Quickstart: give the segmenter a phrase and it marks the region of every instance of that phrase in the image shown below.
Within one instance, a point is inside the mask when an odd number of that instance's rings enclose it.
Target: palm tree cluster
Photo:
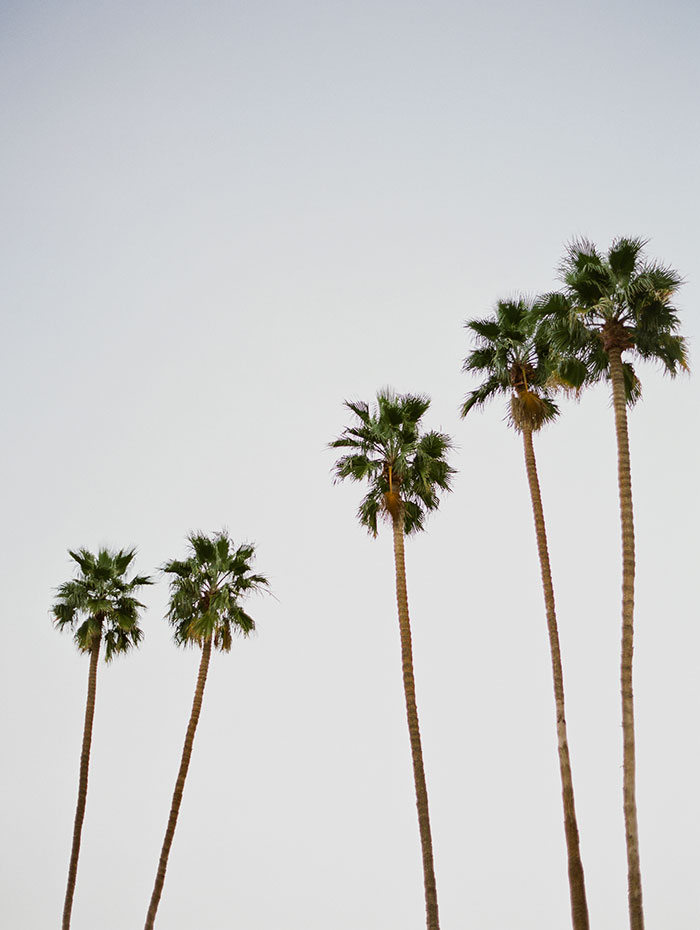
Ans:
[[[166,562],[160,570],[170,577],[170,599],[167,618],[174,631],[176,645],[200,647],[201,657],[193,702],[165,835],[145,924],[146,929],[153,927],[163,888],[170,850],[173,840],[199,718],[212,648],[225,652],[230,651],[235,634],[249,635],[255,628],[255,621],[241,606],[245,596],[251,592],[266,590],[268,583],[266,577],[251,570],[256,548],[251,544],[234,545],[227,532],[222,531],[210,537],[198,532],[189,535],[189,558]],[[97,670],[101,643],[105,642],[105,661],[138,645],[143,636],[139,623],[140,613],[144,606],[134,596],[138,589],[152,583],[152,578],[143,575],[127,576],[135,556],[134,549],[114,551],[102,548],[96,556],[85,549],[69,553],[79,566],[78,576],[58,587],[53,613],[57,628],[72,630],[79,651],[90,654],[90,665],[77,805],[62,926],[66,930],[70,925],[87,791],[90,750],[95,704]]]
[[[571,241],[559,268],[563,289],[533,299],[518,297],[498,301],[492,315],[465,323],[473,342],[462,369],[480,381],[461,404],[462,418],[497,397],[506,398],[508,423],[521,435],[538,552],[551,663],[572,925],[573,930],[589,930],[589,919],[566,720],[563,665],[546,528],[533,436],[559,416],[558,394],[576,392],[605,379],[611,384],[617,445],[622,555],[621,715],[623,738],[623,803],[626,839],[630,930],[644,930],[635,787],[635,747],[632,675],[635,555],[627,410],[642,396],[635,361],[657,361],[670,376],[687,369],[687,352],[673,300],[682,280],[675,270],[644,258],[642,239],[618,238],[604,255],[588,240]],[[345,401],[352,421],[329,446],[342,451],[333,468],[335,479],[365,483],[366,492],[356,513],[360,523],[375,538],[383,521],[391,526],[402,674],[422,859],[427,930],[439,930],[438,901],[427,786],[418,712],[406,575],[405,540],[423,529],[428,515],[439,508],[441,495],[450,491],[454,469],[447,461],[453,443],[447,434],[421,428],[431,402],[427,396],[382,389],[374,402]],[[161,570],[170,577],[170,600],[167,615],[176,644],[202,649],[195,694],[144,930],[154,928],[200,713],[212,648],[229,652],[235,633],[249,634],[256,626],[241,604],[246,594],[267,589],[267,578],[252,571],[254,545],[234,545],[226,532],[210,536],[190,534],[188,558],[165,563]],[[99,653],[104,641],[106,661],[140,643],[138,589],[151,583],[149,576],[126,577],[134,558],[134,550],[101,550],[96,557],[84,549],[71,553],[81,572],[59,588],[54,613],[57,627],[73,629],[78,649],[91,655],[78,798],[62,929],[69,928],[85,805]]]
[[[623,801],[628,873],[628,905],[631,930],[644,930],[636,800],[634,711],[632,678],[635,554],[627,410],[641,397],[641,385],[634,366],[635,360],[656,361],[671,377],[688,368],[686,342],[678,333],[679,319],[672,301],[683,280],[675,270],[644,258],[644,240],[620,237],[602,254],[591,241],[581,239],[570,242],[559,268],[563,289],[529,301],[521,299],[498,302],[494,316],[466,324],[477,341],[463,368],[485,378],[465,399],[462,416],[500,393],[510,397],[510,422],[522,434],[541,570],[552,663],[573,930],[583,930],[589,926],[582,864],[580,856],[565,716],[563,675],[546,532],[532,437],[545,423],[555,419],[559,412],[553,396],[561,388],[579,391],[604,379],[611,383],[617,446],[622,558],[621,715],[623,739]]]
[[[589,920],[566,721],[563,669],[545,521],[533,441],[534,434],[558,417],[557,391],[577,391],[606,378],[612,385],[618,453],[618,477],[622,531],[622,640],[621,679],[623,747],[623,788],[628,867],[628,903],[631,930],[644,930],[636,812],[632,668],[634,581],[634,536],[626,409],[638,400],[642,391],[632,360],[657,360],[671,376],[687,368],[686,345],[678,332],[679,320],[672,301],[682,279],[673,269],[644,259],[642,239],[618,238],[603,256],[589,240],[572,241],[559,268],[564,289],[531,300],[524,297],[498,301],[493,315],[465,324],[475,343],[462,368],[482,380],[461,405],[462,417],[499,395],[508,399],[508,422],[521,434],[534,522],[550,648],[572,923],[573,930],[589,930]],[[330,446],[348,450],[335,464],[336,480],[366,481],[370,487],[358,510],[358,521],[376,536],[379,516],[392,524],[403,675],[423,862],[427,929],[438,930],[438,908],[427,794],[416,702],[404,560],[403,536],[422,528],[426,514],[437,508],[439,492],[449,490],[452,469],[445,460],[451,441],[442,433],[419,434],[419,421],[429,406],[427,397],[380,391],[372,411],[366,403],[345,402],[354,422]]]

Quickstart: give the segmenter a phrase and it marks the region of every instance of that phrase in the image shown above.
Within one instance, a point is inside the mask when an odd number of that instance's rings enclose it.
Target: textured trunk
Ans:
[[[193,703],[182,754],[180,766],[176,782],[165,836],[161,852],[157,873],[145,925],[145,930],[152,930],[154,923],[164,883],[169,854],[175,831],[186,778],[188,770],[205,687],[211,651],[211,639],[207,639],[202,648],[202,653]]]
[[[635,549],[629,444],[621,349],[612,347],[608,351],[613,392],[618,458],[618,472],[622,541],[622,627],[621,650],[621,684],[623,751],[623,800],[628,868],[628,900],[631,930],[643,930],[644,924],[636,801],[636,773],[632,666],[633,662]]]
[[[572,923],[574,930],[589,930],[589,921],[584,876],[579,844],[579,835],[574,800],[574,793],[566,726],[563,674],[553,588],[544,517],[531,430],[525,426],[523,433],[526,469],[529,484],[540,564],[551,656],[555,702],[559,760],[567,851]]]
[[[61,930],[69,930],[71,917],[81,839],[86,803],[90,754],[95,704],[97,675],[101,638],[101,634],[93,638],[90,653],[90,661],[80,769],[78,797],[74,825],[73,839]]]
[[[411,746],[417,807],[423,862],[427,930],[439,930],[438,906],[426,782],[425,777],[415,691],[411,636],[407,594],[404,549],[403,514],[401,507],[393,517],[393,532],[397,601],[400,631],[403,678],[408,726]]]

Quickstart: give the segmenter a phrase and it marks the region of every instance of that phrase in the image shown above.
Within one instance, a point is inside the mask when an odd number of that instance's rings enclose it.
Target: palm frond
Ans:
[[[499,365],[498,349],[495,345],[490,345],[474,349],[464,361],[461,369],[465,372],[480,372],[485,371],[487,372],[495,370]]]
[[[369,411],[369,406],[365,402],[357,401],[345,401],[343,405],[358,417],[362,423],[367,424],[370,416]]]
[[[642,393],[641,383],[637,376],[632,364],[628,362],[623,362],[623,373],[625,396],[626,401],[629,406],[634,406],[641,397]]]
[[[488,343],[497,340],[500,334],[500,327],[498,322],[494,319],[482,319],[480,320],[474,320],[465,322],[464,326],[469,330]]]
[[[495,376],[491,376],[481,385],[467,396],[461,408],[461,416],[464,418],[473,408],[483,406],[495,396],[508,393],[510,387],[509,380],[505,382],[502,378]]]
[[[358,520],[370,533],[375,538],[378,532],[378,519],[380,514],[383,510],[382,506],[385,491],[380,492],[375,488],[371,488],[369,492],[364,496],[358,508],[357,515]]]
[[[639,257],[648,241],[637,237],[630,238],[626,237],[620,237],[614,240],[608,252],[607,259],[614,274],[618,279],[627,282],[635,272]]]
[[[423,530],[425,521],[425,514],[424,510],[419,504],[414,501],[410,501],[404,504],[404,532],[407,537]]]

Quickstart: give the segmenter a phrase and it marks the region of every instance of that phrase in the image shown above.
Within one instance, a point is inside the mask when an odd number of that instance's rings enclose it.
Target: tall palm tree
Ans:
[[[622,598],[621,689],[623,745],[623,800],[628,870],[628,901],[631,930],[643,930],[644,925],[636,798],[634,712],[632,666],[633,661],[635,550],[627,408],[641,396],[641,386],[630,358],[660,362],[663,370],[673,376],[688,367],[685,340],[678,334],[679,320],[672,300],[683,281],[677,271],[660,263],[644,259],[645,240],[621,237],[614,241],[605,256],[590,241],[582,239],[571,242],[559,270],[565,286],[564,293],[544,299],[539,311],[555,344],[577,354],[579,359],[563,370],[564,377],[577,386],[606,378],[611,382],[617,445],[622,547]]]
[[[255,552],[253,544],[242,544],[236,548],[226,532],[222,531],[210,537],[199,533],[189,534],[190,554],[187,559],[169,561],[161,569],[171,576],[170,588],[171,592],[167,618],[174,630],[174,641],[181,646],[198,645],[202,650],[193,703],[153,890],[144,929],[152,930],[163,888],[169,855],[175,831],[204,693],[212,647],[223,652],[230,652],[234,634],[239,633],[246,636],[255,629],[255,623],[241,605],[244,596],[250,592],[264,590],[269,583],[264,576],[253,572],[251,566]]]
[[[462,408],[463,418],[475,407],[480,407],[496,396],[509,397],[509,422],[523,437],[524,454],[534,520],[550,648],[555,702],[558,750],[564,817],[572,923],[574,930],[589,930],[589,920],[583,867],[581,858],[567,730],[563,672],[553,586],[544,515],[532,435],[558,415],[558,409],[551,395],[552,358],[549,343],[538,336],[531,302],[522,299],[499,301],[492,317],[467,323],[467,329],[474,335],[477,345],[464,362],[463,370],[485,376],[482,384],[468,395]]]
[[[87,794],[90,754],[95,703],[98,662],[102,641],[105,645],[105,661],[109,662],[116,655],[138,646],[143,634],[139,626],[139,612],[143,605],[133,596],[139,588],[152,582],[147,576],[135,576],[128,580],[127,573],[135,556],[135,549],[114,551],[99,549],[97,556],[83,548],[75,552],[70,550],[70,555],[80,568],[77,577],[62,584],[57,591],[57,598],[52,611],[58,630],[70,629],[80,652],[90,654],[90,661],[77,802],[72,845],[62,923],[63,930],[69,930],[70,925]]]
[[[373,409],[365,402],[345,402],[345,407],[355,416],[354,425],[345,428],[339,439],[330,443],[330,447],[349,450],[334,465],[336,480],[367,481],[369,488],[358,509],[358,520],[376,538],[379,518],[384,517],[392,523],[393,535],[397,601],[406,710],[410,740],[423,864],[427,926],[428,930],[439,930],[438,907],[427,791],[416,700],[404,551],[404,536],[422,530],[426,514],[439,506],[439,491],[448,491],[453,470],[447,463],[446,455],[451,446],[449,436],[433,431],[421,434],[420,422],[431,402],[425,395],[397,395],[387,389],[379,392]]]

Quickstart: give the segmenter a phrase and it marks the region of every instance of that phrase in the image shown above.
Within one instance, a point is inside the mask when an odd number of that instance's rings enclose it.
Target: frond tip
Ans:
[[[374,406],[361,402],[345,402],[345,406],[355,417],[353,424],[345,428],[340,437],[328,444],[330,448],[347,449],[347,453],[337,460],[333,469],[335,480],[367,481],[368,490],[357,511],[358,521],[376,537],[380,516],[393,521],[403,515],[404,531],[409,534],[422,528],[426,514],[439,506],[439,492],[451,490],[451,480],[454,470],[447,462],[447,455],[453,445],[448,435],[433,431],[421,434],[420,421],[430,406],[430,400],[426,395],[398,394],[389,389],[379,390]]]

